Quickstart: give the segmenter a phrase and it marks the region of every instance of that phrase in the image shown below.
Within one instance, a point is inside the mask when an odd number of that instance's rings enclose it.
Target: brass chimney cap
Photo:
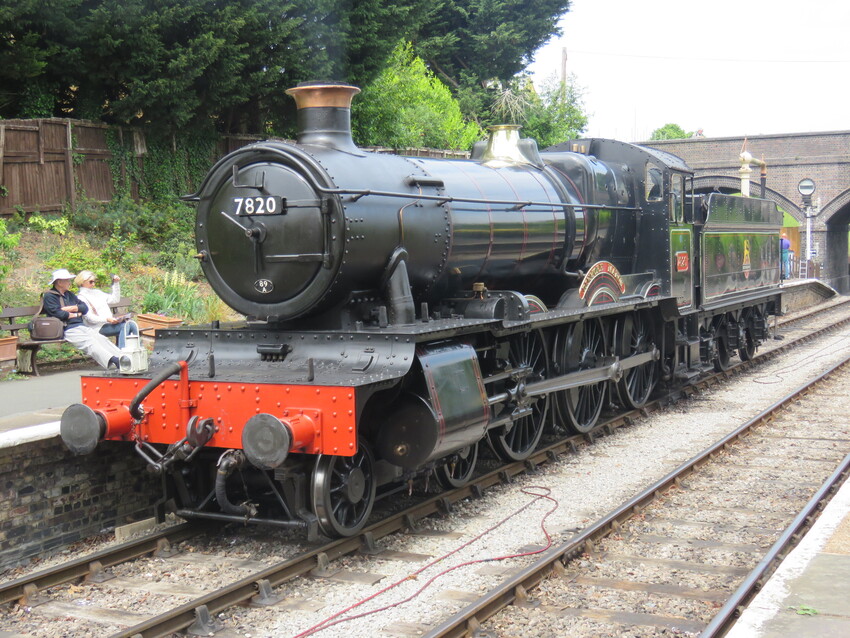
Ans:
[[[317,107],[327,107],[350,108],[353,97],[362,91],[357,87],[345,84],[321,83],[305,83],[286,90],[285,93],[295,98],[297,109]]]

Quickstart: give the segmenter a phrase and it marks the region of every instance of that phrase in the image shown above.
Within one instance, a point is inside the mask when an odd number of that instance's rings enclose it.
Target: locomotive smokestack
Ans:
[[[298,129],[297,140],[300,144],[325,146],[343,151],[360,154],[352,139],[350,121],[350,107],[352,99],[361,90],[355,86],[325,82],[302,83],[285,91],[295,99],[298,112]]]

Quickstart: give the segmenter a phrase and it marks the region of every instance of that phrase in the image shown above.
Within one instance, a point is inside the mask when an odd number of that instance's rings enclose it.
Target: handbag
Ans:
[[[32,340],[54,340],[63,338],[65,325],[63,321],[55,317],[42,317],[38,316],[42,313],[44,303],[42,294],[40,307],[27,326]],[[51,290],[48,293],[59,294]]]

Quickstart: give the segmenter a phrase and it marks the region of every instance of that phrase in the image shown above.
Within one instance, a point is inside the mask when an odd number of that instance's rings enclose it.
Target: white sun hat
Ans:
[[[52,273],[52,278],[49,283],[52,284],[57,280],[64,279],[72,279],[76,276],[66,269],[58,269]]]

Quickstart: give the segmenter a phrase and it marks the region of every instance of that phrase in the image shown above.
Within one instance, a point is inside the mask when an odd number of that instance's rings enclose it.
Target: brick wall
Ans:
[[[850,130],[822,133],[806,133],[787,135],[770,135],[747,138],[747,149],[755,158],[764,159],[768,168],[767,186],[794,204],[795,208],[787,211],[800,220],[804,219],[800,210],[802,203],[796,186],[801,179],[808,177],[816,181],[817,189],[813,199],[821,199],[822,217],[828,218],[836,210],[829,210],[831,203],[844,204],[836,199],[850,188]],[[744,141],[743,137],[727,138],[696,138],[650,142],[644,144],[675,154],[684,159],[695,172],[696,176],[711,175],[726,175],[737,179],[740,166],[738,158]],[[758,182],[758,167],[754,166],[752,181]]]
[[[106,442],[100,443],[96,454],[76,456],[69,452],[57,437],[0,449],[0,570],[14,566],[34,556],[46,553],[137,518],[151,516],[151,507],[160,494],[160,480],[145,470],[145,463],[132,451],[132,446]]]
[[[768,197],[774,200],[800,223],[800,245],[797,251],[801,256],[805,251],[805,216],[797,185],[804,178],[813,178],[817,187],[812,203],[820,202],[820,212],[812,220],[812,246],[817,255],[813,259],[821,268],[822,277],[845,292],[850,288],[848,276],[847,233],[850,216],[850,131],[829,132],[747,137],[747,149],[753,156],[766,162]],[[648,146],[680,156],[694,170],[697,186],[706,186],[716,182],[724,189],[732,187],[739,179],[740,158],[744,137],[725,138],[705,138],[644,142]],[[752,165],[751,194],[759,194],[759,166]]]

